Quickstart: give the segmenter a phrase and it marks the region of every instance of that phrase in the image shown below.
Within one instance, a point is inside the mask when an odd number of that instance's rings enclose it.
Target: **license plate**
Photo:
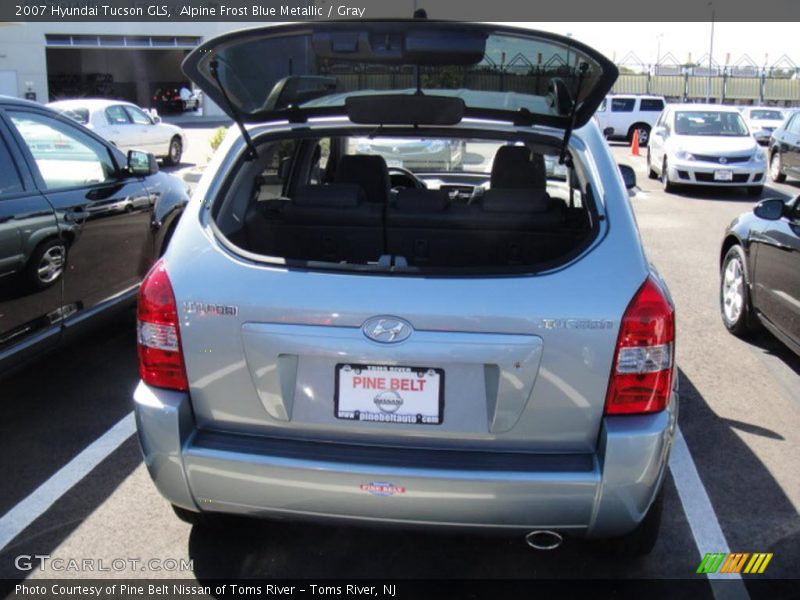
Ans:
[[[357,421],[438,425],[443,422],[443,401],[444,371],[437,368],[346,364],[338,364],[335,370],[334,414],[336,418]]]
[[[715,170],[714,175],[714,179],[717,181],[732,181],[733,177],[733,172],[729,170]]]

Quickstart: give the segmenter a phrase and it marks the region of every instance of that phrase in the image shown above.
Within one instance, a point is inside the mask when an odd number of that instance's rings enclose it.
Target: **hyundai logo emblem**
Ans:
[[[724,164],[726,164],[728,162],[726,158],[724,157],[720,157],[719,159],[719,163]]]
[[[386,316],[384,317],[374,317],[367,320],[361,328],[366,337],[374,341],[382,343],[397,343],[403,341],[409,337],[413,331],[411,324],[404,320],[397,317]]]

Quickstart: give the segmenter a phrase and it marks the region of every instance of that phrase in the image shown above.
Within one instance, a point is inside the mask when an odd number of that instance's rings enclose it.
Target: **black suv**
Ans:
[[[174,176],[159,172],[153,155],[133,150],[127,155],[87,129],[52,110],[31,102],[0,96],[0,373],[35,351],[51,346],[90,317],[133,302],[140,280],[165,247],[172,230],[188,198],[185,184]]]

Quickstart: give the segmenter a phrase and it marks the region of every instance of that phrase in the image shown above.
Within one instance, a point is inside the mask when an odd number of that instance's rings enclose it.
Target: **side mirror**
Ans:
[[[636,176],[634,169],[630,165],[619,164],[618,167],[622,176],[625,186],[629,191],[634,189],[637,185]]]
[[[772,221],[779,220],[786,212],[787,206],[783,199],[777,198],[771,198],[760,201],[753,209],[754,214],[760,218]]]
[[[157,173],[159,169],[155,156],[151,153],[138,150],[129,150],[127,156],[127,166],[128,170],[132,175],[141,176],[148,176]]]
[[[656,127],[652,130],[651,135],[661,137],[665,137],[666,133],[666,129],[662,126],[657,126],[659,127]]]

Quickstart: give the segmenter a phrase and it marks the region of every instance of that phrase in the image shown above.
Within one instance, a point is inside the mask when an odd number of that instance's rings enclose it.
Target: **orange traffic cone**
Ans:
[[[639,149],[639,131],[640,130],[636,129],[633,135],[631,147],[631,152],[633,156],[640,156]]]

